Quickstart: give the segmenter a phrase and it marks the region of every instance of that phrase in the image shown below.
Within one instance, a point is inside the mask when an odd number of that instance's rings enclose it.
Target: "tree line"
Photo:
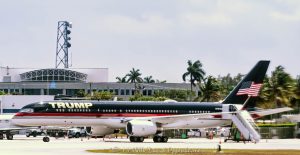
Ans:
[[[144,97],[140,94],[137,93],[132,99],[135,100],[156,100],[156,98],[161,97],[173,99],[181,101],[199,101],[216,102],[221,100],[225,98],[233,89],[244,76],[244,75],[240,73],[235,76],[228,74],[224,76],[220,76],[215,77],[211,75],[207,75],[200,60],[193,62],[190,60],[188,60],[187,65],[187,70],[182,75],[182,81],[190,83],[190,88],[189,92],[182,90],[162,90],[159,92],[154,93],[153,97]],[[286,72],[284,66],[278,65],[271,73],[271,75],[266,75],[264,80],[263,85],[258,98],[257,99],[257,106],[265,108],[272,108],[286,106],[294,107],[299,105],[300,95],[300,75],[293,79],[290,74]],[[137,89],[138,89],[137,85],[140,83],[149,83],[162,82],[158,80],[154,80],[152,76],[147,76],[143,78],[141,73],[139,69],[132,68],[129,73],[122,77],[117,77],[117,82],[126,83],[134,83]],[[196,96],[194,88],[198,90],[198,94]]]

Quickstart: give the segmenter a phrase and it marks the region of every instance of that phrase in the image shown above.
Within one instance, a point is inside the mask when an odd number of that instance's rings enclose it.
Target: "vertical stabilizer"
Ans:
[[[270,61],[262,60],[263,61],[259,61],[249,73],[244,77],[230,93],[224,100],[222,103],[225,104],[244,104],[252,95],[253,97],[257,96],[264,79],[265,75],[269,65]]]

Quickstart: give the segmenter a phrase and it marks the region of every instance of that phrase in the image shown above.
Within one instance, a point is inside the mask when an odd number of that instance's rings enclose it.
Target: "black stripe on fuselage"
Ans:
[[[103,113],[149,113],[172,114],[183,114],[206,113],[213,113],[222,112],[222,104],[218,103],[200,102],[141,102],[119,101],[48,101],[46,102],[29,104],[21,109],[30,108],[34,109],[34,112],[43,113],[49,113],[62,112],[71,113],[76,112],[76,113],[80,112]],[[91,103],[92,106],[87,107],[82,107],[78,108],[78,107],[69,108],[65,106],[56,106],[60,103],[71,105],[77,103]]]

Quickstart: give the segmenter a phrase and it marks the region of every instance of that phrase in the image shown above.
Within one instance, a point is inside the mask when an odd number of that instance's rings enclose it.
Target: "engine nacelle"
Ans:
[[[126,131],[128,135],[133,136],[141,136],[139,137],[153,135],[157,133],[159,131],[157,125],[154,123],[150,121],[134,120],[130,121],[129,121],[126,126]]]
[[[91,129],[91,135],[94,136],[103,136],[107,135],[112,134],[114,133],[114,129],[103,126],[92,126]]]

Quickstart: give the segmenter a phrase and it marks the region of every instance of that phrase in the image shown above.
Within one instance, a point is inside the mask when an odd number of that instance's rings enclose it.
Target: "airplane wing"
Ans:
[[[0,131],[4,131],[17,130],[22,130],[26,128],[0,128]]]
[[[224,112],[219,112],[221,113],[209,113],[193,114],[175,115],[167,116],[163,116],[151,117],[151,120],[154,122],[165,124],[173,123],[179,121],[189,121],[195,119],[193,120],[204,119],[220,119],[222,116],[222,114],[225,114]],[[226,114],[231,114],[235,112],[225,112],[227,113]],[[149,118],[148,119],[149,121]]]
[[[255,119],[260,118],[264,116],[275,114],[284,112],[293,110],[294,109],[287,107],[283,107],[285,108],[268,109],[258,110],[254,111],[250,111],[251,116]]]
[[[4,131],[17,130],[33,129],[37,129],[39,127],[22,127],[15,126],[11,127],[4,127],[0,128],[0,131]]]
[[[218,119],[222,118],[222,114],[233,114],[237,112],[220,112],[218,113],[209,113],[191,114],[178,115],[164,116],[159,116],[147,118],[142,118],[140,119],[147,120],[151,120],[151,121],[163,124],[168,124],[176,122],[180,120],[181,121],[185,121],[204,119]],[[283,108],[269,109],[253,111],[250,112],[251,116],[255,119],[268,115],[270,115],[288,111],[292,110],[292,108],[286,107]]]

